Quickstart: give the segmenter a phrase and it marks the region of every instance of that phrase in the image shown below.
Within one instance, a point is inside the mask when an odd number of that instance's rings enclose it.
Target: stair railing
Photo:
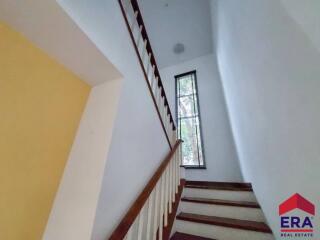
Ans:
[[[109,238],[109,240],[119,240],[123,239],[130,240],[137,240],[146,239],[150,240],[163,239],[168,239],[169,237],[173,221],[171,221],[171,227],[168,227],[169,223],[169,214],[171,219],[174,219],[176,211],[177,204],[181,195],[182,190],[180,178],[181,145],[182,140],[177,140],[173,147],[143,190],[133,204]],[[176,209],[172,209],[174,205]]]
[[[146,30],[143,20],[141,12],[138,5],[137,0],[118,0],[132,41],[136,52],[151,95],[154,104],[156,108],[157,112],[159,118],[167,140],[171,148],[176,141],[176,137],[175,133],[176,128],[173,116],[171,111],[169,105],[165,92],[164,88],[156,62]]]

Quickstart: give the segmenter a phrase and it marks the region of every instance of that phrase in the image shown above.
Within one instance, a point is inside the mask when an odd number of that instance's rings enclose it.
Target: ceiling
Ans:
[[[34,44],[67,68],[79,76],[83,80],[92,86],[96,85],[111,79],[119,78],[120,74],[117,70],[89,39],[77,26],[69,17],[60,6],[57,1],[51,0],[31,0],[27,1],[13,0],[0,0],[0,21],[3,21],[29,39]]]
[[[162,68],[178,64],[185,61],[207,54],[212,53],[212,34],[211,23],[210,0],[138,0],[148,34],[159,68]],[[175,43],[182,43],[185,47],[185,51],[180,54],[175,54],[173,50]]]

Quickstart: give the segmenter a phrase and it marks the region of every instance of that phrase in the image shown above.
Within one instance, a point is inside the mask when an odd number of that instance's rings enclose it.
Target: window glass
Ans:
[[[182,159],[183,165],[191,167],[204,167],[204,159],[201,134],[200,118],[198,96],[196,81],[196,71],[188,73],[182,75],[176,76],[176,92],[177,114],[178,134],[179,138],[183,140],[182,149]]]

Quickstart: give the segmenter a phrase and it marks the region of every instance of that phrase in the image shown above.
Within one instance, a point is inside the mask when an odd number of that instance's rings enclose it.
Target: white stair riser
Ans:
[[[258,232],[239,229],[233,228],[222,227],[213,225],[197,223],[187,221],[177,220],[175,226],[177,231],[189,234],[197,235],[198,236],[216,239],[223,240],[275,240],[272,234]]]
[[[200,198],[217,199],[229,200],[240,201],[244,201],[257,202],[253,192],[245,191],[236,191],[218,190],[208,189],[188,188],[184,188],[183,195],[183,196],[190,197]]]
[[[254,221],[265,222],[265,219],[262,211],[258,208],[251,208],[232,206],[217,205],[187,202],[181,201],[180,204],[179,209],[183,212],[196,214],[214,216],[231,218],[243,220],[250,220]]]

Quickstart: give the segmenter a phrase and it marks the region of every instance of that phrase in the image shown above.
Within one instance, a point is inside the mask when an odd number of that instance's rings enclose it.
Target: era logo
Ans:
[[[310,217],[306,217],[303,219],[302,219],[299,217],[293,216],[289,217],[283,216],[285,217],[281,217],[281,228],[307,228],[305,227],[313,228],[313,226]]]
[[[315,206],[309,201],[301,196],[300,194],[296,193],[288,199],[281,204],[280,203],[279,210],[279,214],[281,217],[281,232],[313,232],[313,226],[312,222],[313,218],[311,217],[315,215]],[[308,216],[302,217],[296,216],[282,216],[284,215],[295,209],[299,209],[312,216]]]

